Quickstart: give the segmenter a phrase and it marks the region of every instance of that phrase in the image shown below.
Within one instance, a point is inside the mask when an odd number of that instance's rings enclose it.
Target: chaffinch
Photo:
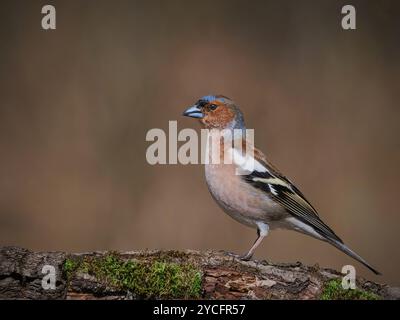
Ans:
[[[294,184],[277,170],[266,158],[262,152],[257,149],[242,135],[233,134],[229,135],[223,134],[223,147],[216,151],[210,150],[210,154],[218,151],[220,159],[224,159],[225,153],[234,154],[232,163],[223,162],[217,163],[210,162],[205,164],[205,177],[211,195],[224,211],[234,219],[243,224],[256,229],[258,236],[252,247],[241,259],[250,260],[256,249],[267,235],[270,229],[282,228],[297,231],[329,243],[361,263],[376,274],[381,274],[361,257],[345,245],[332,229],[325,224],[318,215],[317,211]],[[205,128],[214,131],[245,131],[245,125],[243,115],[237,105],[230,99],[221,95],[211,95],[203,97],[185,111],[182,115],[198,119]],[[248,159],[243,156],[243,150],[237,150],[234,139],[241,139],[247,154],[250,149],[253,159]],[[248,160],[252,161],[252,166],[248,166]],[[241,161],[234,161],[239,157]],[[241,174],[236,173],[240,170]]]

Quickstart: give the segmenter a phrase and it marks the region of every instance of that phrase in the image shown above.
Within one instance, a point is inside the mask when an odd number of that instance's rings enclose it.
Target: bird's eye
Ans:
[[[209,107],[210,110],[215,110],[218,106],[214,104],[210,104]]]

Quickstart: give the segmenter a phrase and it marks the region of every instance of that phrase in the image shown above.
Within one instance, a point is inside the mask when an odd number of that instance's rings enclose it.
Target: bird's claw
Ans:
[[[247,253],[243,255],[239,255],[235,253],[231,252],[227,252],[227,250],[225,253],[226,255],[240,260],[247,261],[251,260],[251,259],[253,255],[248,253]]]
[[[248,261],[252,259],[252,255],[251,255],[247,253],[248,254],[241,255],[239,258],[241,259],[239,260]]]
[[[234,258],[240,258],[240,256],[232,252],[225,252],[226,255]]]

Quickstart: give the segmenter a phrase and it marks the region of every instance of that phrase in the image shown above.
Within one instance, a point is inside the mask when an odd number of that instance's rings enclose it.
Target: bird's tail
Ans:
[[[381,275],[382,274],[373,267],[365,260],[356,253],[349,248],[343,243],[332,239],[326,238],[325,240],[329,243],[348,255],[356,260],[365,266],[377,275]]]

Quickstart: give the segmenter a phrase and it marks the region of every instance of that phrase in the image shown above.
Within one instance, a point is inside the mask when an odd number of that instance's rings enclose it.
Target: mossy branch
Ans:
[[[243,261],[236,257],[223,252],[207,251],[159,251],[111,252],[97,252],[77,254],[71,254],[60,252],[34,252],[16,247],[0,247],[0,298],[5,299],[156,299],[366,299],[400,299],[399,289],[357,278],[357,289],[344,290],[341,285],[341,274],[334,270],[305,266],[300,263],[290,264],[271,264],[264,261]],[[44,265],[53,266],[55,271],[54,288],[44,288],[42,282],[47,273],[43,273]]]

